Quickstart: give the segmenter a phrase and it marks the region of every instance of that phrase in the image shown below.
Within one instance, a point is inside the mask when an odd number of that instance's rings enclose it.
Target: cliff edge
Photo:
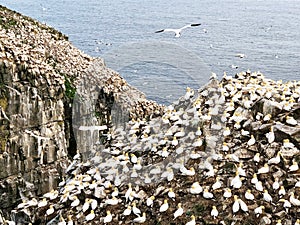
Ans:
[[[62,176],[68,164],[68,156],[74,156],[78,148],[83,152],[89,152],[88,147],[82,144],[78,147],[74,135],[72,124],[72,104],[76,94],[76,85],[85,80],[98,89],[97,93],[101,93],[102,103],[98,109],[99,113],[97,118],[100,124],[108,124],[110,119],[110,108],[112,102],[118,102],[119,106],[127,110],[129,116],[142,118],[155,114],[159,114],[162,107],[151,101],[147,101],[142,93],[127,84],[125,80],[115,72],[105,67],[103,60],[90,57],[72,45],[66,36],[52,28],[4,7],[0,5],[0,153],[0,205],[2,210],[7,211],[25,196],[33,196],[42,194],[56,187]]]

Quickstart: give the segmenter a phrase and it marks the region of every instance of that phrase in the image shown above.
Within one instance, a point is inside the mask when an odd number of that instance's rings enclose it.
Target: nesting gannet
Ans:
[[[297,162],[295,161],[292,162],[294,163],[290,166],[289,167],[289,171],[292,172],[299,170],[299,166]]]
[[[231,181],[230,186],[234,186],[232,187],[237,189],[241,188],[242,184],[242,179],[239,175],[239,173],[240,172],[236,171],[236,175]]]
[[[184,225],[196,225],[195,217],[193,214],[191,217],[191,220]]]
[[[264,174],[269,172],[269,166],[266,162],[263,167],[259,168],[257,174]]]
[[[131,211],[131,207],[129,204],[126,209],[123,211],[123,215],[126,216],[130,215],[132,210]]]
[[[130,196],[133,191],[132,188],[132,184],[130,183],[128,183],[128,188],[125,194],[125,196],[126,202],[127,202]]]
[[[267,202],[272,202],[272,197],[268,192],[268,190],[264,190],[263,197],[263,199]]]
[[[232,195],[231,189],[227,188],[226,188],[223,194],[223,197],[228,198],[230,198]]]
[[[242,211],[247,212],[248,212],[248,207],[244,201],[240,199],[238,199],[239,204],[242,210]]]
[[[227,143],[225,142],[223,142],[222,149],[222,151],[227,152],[229,151],[229,148]]]
[[[256,184],[258,181],[257,175],[258,174],[254,173],[252,178],[251,181],[252,184]]]
[[[279,189],[280,186],[278,177],[276,177],[275,180],[272,185],[273,189],[275,190]]]
[[[209,199],[213,198],[213,193],[209,192],[209,191],[206,187],[203,192],[203,197],[207,199]]]
[[[216,178],[216,182],[212,185],[212,189],[214,190],[218,189],[222,186],[222,182],[220,181],[220,177],[217,176]]]
[[[169,188],[168,195],[168,197],[172,199],[173,200],[175,200],[175,194],[172,188]]]
[[[180,37],[181,35],[182,30],[186,29],[187,28],[201,25],[200,23],[198,24],[189,24],[182,27],[178,29],[171,29],[169,28],[161,30],[156,31],[155,33],[166,32],[173,32],[175,33],[175,37]]]
[[[240,161],[238,156],[233,153],[231,154],[227,154],[225,157],[225,159],[229,159],[231,161],[235,162],[239,162]]]
[[[146,213],[144,212],[143,211],[142,216],[140,216],[134,219],[133,222],[136,223],[144,223],[146,220]]]
[[[203,190],[204,189],[200,186],[199,182],[194,182],[191,187],[190,189],[190,193],[193,194],[198,194],[202,192]]]
[[[251,135],[251,137],[248,141],[247,143],[249,147],[250,146],[254,145],[256,141],[253,135]]]
[[[231,133],[229,126],[228,128],[227,126],[223,132],[223,136],[225,136],[225,137],[230,135]]]
[[[238,168],[237,166],[237,170],[240,176],[242,176],[246,177],[246,172],[244,168],[243,170],[243,164],[244,163],[240,162]]]
[[[195,152],[195,150],[192,150],[190,155],[189,155],[191,159],[196,159],[201,158],[201,155],[200,154]]]
[[[159,210],[160,212],[164,212],[167,211],[168,207],[169,208],[168,200],[166,199],[165,199],[163,204],[161,205]]]
[[[48,203],[45,197],[44,199],[43,197],[42,202],[41,200],[38,204],[38,208],[45,207]]]
[[[105,200],[105,204],[110,205],[117,205],[118,204],[120,200],[115,197],[110,198],[112,199],[107,199]]]
[[[146,203],[148,207],[152,207],[153,206],[153,202],[155,198],[154,196],[149,196],[151,197],[147,198]]]
[[[274,157],[268,160],[268,164],[279,164],[281,160],[280,155],[281,157],[281,151],[277,151],[279,152],[276,154],[276,157]]]
[[[295,145],[291,142],[290,141],[289,139],[284,139],[283,142],[283,147],[288,148],[293,148],[294,146]]]
[[[47,208],[46,215],[48,216],[54,213],[55,210],[54,209],[53,205],[51,205],[50,205],[48,210]]]
[[[94,210],[91,210],[89,214],[85,217],[86,221],[90,221],[94,219],[95,217],[95,215]]]
[[[84,205],[82,207],[82,211],[85,212],[89,209],[90,205],[90,200],[91,199],[87,198],[86,197]]]
[[[214,219],[218,216],[218,211],[216,207],[217,206],[212,206],[211,215]]]
[[[266,133],[266,137],[267,137],[269,143],[270,143],[274,142],[275,138],[275,134],[273,129],[273,125],[272,127],[271,125],[270,132]]]
[[[106,212],[106,216],[104,218],[103,222],[106,223],[110,223],[112,220],[112,216],[110,211],[109,210]]]
[[[288,125],[293,125],[293,126],[297,125],[298,121],[297,123],[297,119],[296,121],[293,117],[289,116],[286,116],[286,123],[290,124]]]
[[[259,182],[255,183],[255,186],[256,190],[263,192],[263,188],[262,183],[261,181],[257,181]]]
[[[285,195],[286,193],[284,186],[280,186],[280,191],[279,189],[278,193],[280,197]]]
[[[289,200],[292,205],[296,206],[300,206],[300,200],[296,198],[295,199],[294,192],[292,192],[291,191]]]
[[[136,206],[136,204],[134,201],[132,204],[132,211],[135,215],[140,216],[141,213],[140,208],[139,210]]]
[[[291,203],[287,200],[285,199],[279,199],[279,202],[283,202],[283,206],[286,210],[287,212],[288,210],[288,209],[292,207]]]
[[[255,212],[256,217],[260,217],[258,216],[264,212],[262,211],[266,208],[264,206],[260,206],[254,209],[254,214]]]
[[[174,220],[178,217],[182,215],[183,215],[184,209],[183,211],[182,204],[180,203],[178,203],[178,207],[176,211],[174,213],[174,219],[172,220]]]
[[[238,200],[238,196],[236,195],[234,195],[234,202],[232,208],[232,210],[234,214],[238,212],[240,208],[240,205]]]
[[[252,194],[250,189],[248,189],[245,194],[245,198],[248,200],[254,200],[254,195]]]
[[[254,157],[253,156],[253,160],[255,163],[259,163],[260,161],[260,153],[256,153]]]

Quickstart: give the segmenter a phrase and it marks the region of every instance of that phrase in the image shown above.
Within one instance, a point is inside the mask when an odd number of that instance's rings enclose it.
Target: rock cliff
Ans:
[[[90,57],[73,46],[65,35],[53,29],[30,18],[0,6],[0,154],[0,210],[8,211],[25,196],[42,194],[56,187],[62,176],[68,164],[68,156],[74,156],[77,148],[82,152],[89,152],[89,146],[84,144],[85,137],[81,137],[79,149],[75,138],[76,130],[72,126],[73,99],[85,93],[76,93],[77,86],[84,81],[97,90],[96,97],[100,102],[96,110],[97,114],[96,118],[100,125],[110,123],[112,102],[117,104],[130,117],[145,117],[160,114],[162,107],[151,101],[147,101],[142,93],[130,86],[115,72],[105,67],[103,60]],[[84,111],[77,109],[76,114],[78,110],[84,115]]]

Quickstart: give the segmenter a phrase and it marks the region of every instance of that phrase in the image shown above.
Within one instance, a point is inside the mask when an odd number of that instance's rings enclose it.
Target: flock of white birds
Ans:
[[[38,198],[24,199],[11,214],[16,215],[21,212],[27,214],[27,223],[66,224],[181,224],[189,225],[202,224],[300,224],[300,135],[300,81],[283,82],[266,79],[262,73],[246,71],[232,76],[224,75],[220,82],[213,73],[209,85],[196,91],[187,88],[186,94],[173,104],[165,107],[163,116],[147,120],[132,120],[120,127],[108,127],[100,132],[107,140],[94,151],[89,159],[83,161],[80,153],[75,155],[57,189],[49,192]],[[7,224],[14,222],[6,220]]]

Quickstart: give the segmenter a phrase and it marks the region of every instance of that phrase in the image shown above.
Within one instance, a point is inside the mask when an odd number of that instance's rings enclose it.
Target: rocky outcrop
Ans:
[[[42,194],[56,187],[68,164],[68,157],[76,154],[77,146],[72,121],[72,112],[79,112],[72,109],[74,98],[81,96],[85,96],[85,92],[76,92],[78,86],[83,82],[89,83],[90,87],[95,87],[96,92],[89,91],[88,95],[96,93],[95,99],[99,102],[96,108],[96,118],[100,125],[110,123],[112,105],[117,105],[127,116],[143,118],[160,113],[162,107],[153,102],[147,101],[142,93],[130,86],[115,72],[105,67],[103,60],[93,58],[85,54],[73,46],[65,35],[32,19],[0,6],[0,155],[0,209],[7,211],[25,196]],[[84,144],[85,137],[80,138],[80,151],[89,152],[89,146]],[[79,108],[81,115],[86,112]]]
[[[65,181],[60,184],[58,189],[50,192],[37,199],[29,199],[20,204],[12,213],[13,220],[21,224],[32,222],[38,224],[65,224],[69,222],[76,224],[143,224],[148,225],[159,224],[163,225],[190,224],[298,224],[300,216],[300,181],[299,177],[300,154],[298,138],[300,127],[299,107],[300,103],[300,82],[294,81],[284,83],[266,79],[263,74],[249,71],[237,74],[233,77],[225,75],[221,81],[212,78],[209,84],[197,91],[188,89],[185,95],[166,108],[162,116],[145,121],[131,120],[123,127],[109,129],[110,140],[98,148],[94,156],[82,161],[80,154],[76,155],[71,165],[66,171]]]

